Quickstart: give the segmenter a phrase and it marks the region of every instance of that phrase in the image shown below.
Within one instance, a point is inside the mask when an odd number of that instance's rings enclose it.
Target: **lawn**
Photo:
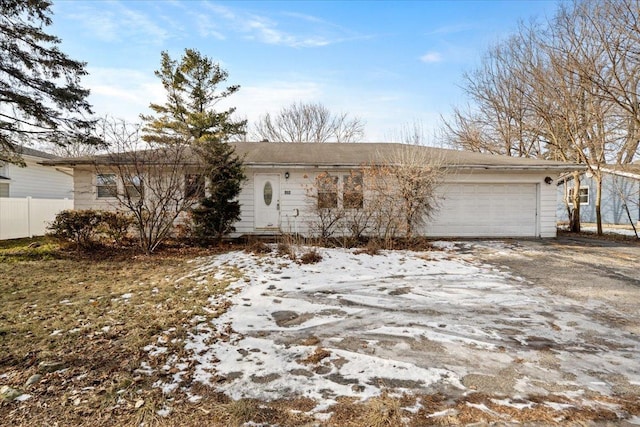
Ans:
[[[280,247],[231,248],[215,253],[190,249],[168,249],[152,256],[123,253],[78,254],[45,240],[29,247],[29,241],[2,243],[0,273],[5,280],[0,285],[0,386],[21,395],[0,402],[0,423],[19,425],[136,425],[242,425],[250,421],[261,425],[324,425],[331,426],[456,425],[477,422],[537,422],[545,425],[598,421],[638,420],[640,375],[637,369],[638,337],[611,327],[594,314],[603,312],[599,303],[583,304],[551,293],[494,266],[483,264],[469,254],[469,244],[440,243],[430,250],[369,253],[355,249]]]
[[[80,254],[73,250],[61,250],[57,243],[44,239],[0,242],[0,387],[7,386],[24,393],[14,401],[0,400],[0,424],[25,425],[50,425],[56,422],[62,425],[131,425],[143,421],[153,424],[166,399],[152,384],[166,374],[145,375],[141,367],[161,363],[162,357],[149,358],[143,347],[163,340],[175,355],[183,352],[183,341],[194,327],[193,317],[208,319],[220,314],[203,308],[203,301],[224,290],[229,282],[214,279],[209,283],[198,283],[189,277],[192,266],[188,262],[195,254],[169,250],[151,257],[130,253],[104,253]],[[192,418],[194,426],[199,424],[197,413]],[[176,409],[176,420],[181,412]],[[185,408],[186,414],[193,408]]]

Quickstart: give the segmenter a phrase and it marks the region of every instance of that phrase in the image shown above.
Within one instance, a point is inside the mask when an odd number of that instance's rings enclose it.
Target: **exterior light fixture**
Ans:
[[[290,176],[290,174],[288,171],[284,173],[284,176],[285,180],[288,180]]]
[[[551,177],[548,176],[544,178],[544,182],[549,185],[552,184],[553,180]]]

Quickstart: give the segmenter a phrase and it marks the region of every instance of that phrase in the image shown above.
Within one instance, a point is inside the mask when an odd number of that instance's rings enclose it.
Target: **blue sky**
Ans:
[[[194,48],[218,62],[229,72],[228,84],[239,84],[242,88],[220,107],[235,106],[240,117],[253,121],[266,112],[275,112],[295,101],[320,102],[334,112],[346,112],[366,121],[366,141],[382,141],[396,138],[400,128],[414,122],[422,123],[425,134],[430,135],[439,127],[439,117],[450,114],[452,107],[464,103],[465,99],[460,87],[462,74],[478,64],[485,49],[515,29],[519,20],[551,17],[557,6],[556,0],[520,1],[317,1],[313,2],[251,1],[218,2],[214,1],[58,0],[54,2],[51,32],[62,39],[62,49],[74,59],[86,61],[89,74],[82,83],[92,91],[90,99],[97,114],[135,120],[140,113],[148,113],[149,102],[164,102],[164,92],[153,72],[159,67],[160,52],[165,50],[178,60],[185,48]]]

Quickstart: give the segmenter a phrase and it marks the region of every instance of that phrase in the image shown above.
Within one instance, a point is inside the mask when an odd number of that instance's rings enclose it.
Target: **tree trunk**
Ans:
[[[574,185],[572,199],[572,208],[570,219],[570,226],[569,228],[571,232],[580,232],[580,180],[580,172],[577,171],[572,173]]]
[[[596,183],[596,195],[595,206],[597,229],[597,235],[601,236],[603,234],[602,223],[601,207],[602,185],[602,177],[599,171],[593,177]]]

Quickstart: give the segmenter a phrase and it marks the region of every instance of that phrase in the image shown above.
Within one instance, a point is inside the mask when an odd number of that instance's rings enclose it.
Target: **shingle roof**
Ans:
[[[640,179],[640,164],[632,163],[633,164],[617,165],[604,165],[601,167],[602,171],[620,176],[624,176],[636,179]]]
[[[437,159],[443,164],[459,168],[490,169],[552,169],[560,171],[569,171],[583,168],[583,166],[561,162],[517,157],[502,156],[439,148],[391,143],[274,143],[268,142],[238,142],[233,144],[247,166],[277,166],[346,167],[351,167],[374,163],[383,164],[397,157],[397,153],[402,152],[404,156],[420,156]],[[127,156],[125,152],[116,159],[112,156],[97,156],[50,160],[42,164],[55,165],[112,164],[118,162],[127,162]]]
[[[23,146],[13,144],[13,148],[15,149],[15,153],[24,156],[24,155],[41,158],[46,159],[54,159],[58,158],[58,157],[50,153]]]

